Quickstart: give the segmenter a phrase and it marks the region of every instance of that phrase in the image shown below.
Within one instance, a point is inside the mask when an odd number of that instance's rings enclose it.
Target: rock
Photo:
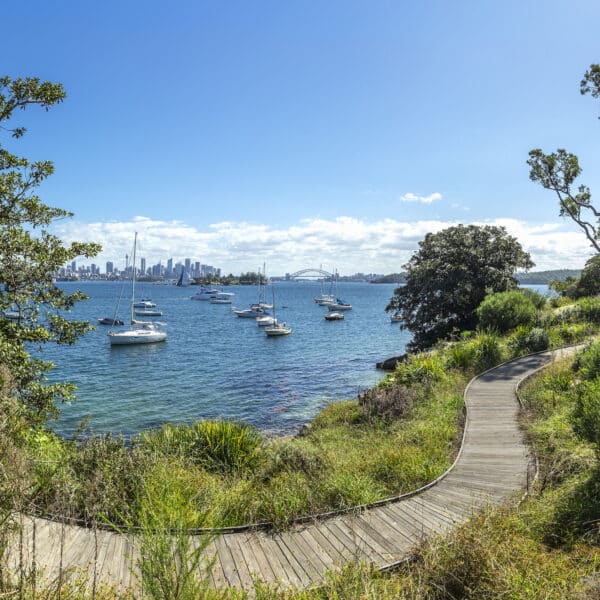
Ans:
[[[394,357],[389,358],[383,361],[376,363],[376,368],[388,371],[394,371],[398,363],[404,362],[407,358],[407,354],[402,354],[402,355]]]

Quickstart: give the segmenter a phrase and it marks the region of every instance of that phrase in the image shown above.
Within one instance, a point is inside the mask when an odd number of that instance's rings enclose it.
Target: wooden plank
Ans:
[[[215,547],[217,551],[217,555],[221,565],[224,576],[227,581],[229,586],[240,588],[243,585],[239,575],[233,558],[223,538],[223,535],[219,535],[215,540]]]
[[[284,540],[284,537],[281,532],[271,538],[279,549],[280,555],[280,560],[285,559],[294,572],[296,576],[301,582],[303,586],[307,587],[313,584],[313,580],[311,576],[313,568],[307,564],[302,554],[291,539]]]
[[[240,580],[242,589],[249,590],[254,588],[254,581],[245,558],[238,544],[238,535],[234,534],[225,534],[221,536],[224,543],[228,549],[234,564],[238,576]]]
[[[272,566],[273,571],[275,575],[275,580],[279,580],[284,584],[300,587],[304,585],[304,581],[308,586],[310,581],[303,571],[301,576],[297,574],[294,566],[283,553],[281,549],[272,535],[266,535],[258,534],[255,539],[257,543],[261,546],[265,555]]]

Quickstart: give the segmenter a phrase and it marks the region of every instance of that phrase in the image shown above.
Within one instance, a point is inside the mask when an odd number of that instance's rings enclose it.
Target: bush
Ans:
[[[600,377],[592,381],[585,381],[578,386],[576,404],[573,416],[574,427],[576,432],[595,446],[596,453],[600,455]]]
[[[476,348],[475,344],[468,341],[461,341],[459,342],[455,342],[449,345],[446,350],[447,363],[449,367],[461,369],[467,371],[473,368],[475,361]]]
[[[411,354],[407,360],[397,365],[396,369],[391,377],[391,381],[404,386],[410,386],[416,384],[431,384],[444,379],[446,375],[444,362],[439,355],[430,353]]]
[[[415,389],[406,387],[401,385],[394,385],[392,386],[382,387],[369,390],[358,396],[358,403],[362,407],[366,417],[369,420],[375,420],[380,419],[387,422],[401,418],[407,415],[418,400],[418,394]]]
[[[487,296],[480,305],[477,310],[480,328],[504,333],[519,326],[525,326],[532,325],[535,320],[537,312],[536,307],[532,299],[520,291],[514,290],[515,291],[501,292]]]
[[[584,320],[594,323],[600,323],[600,298],[582,298],[576,303],[579,308],[581,316]]]
[[[550,344],[550,339],[548,333],[543,329],[538,327],[530,329],[522,326],[517,328],[511,337],[508,343],[508,347],[515,356],[546,350]]]
[[[600,375],[600,342],[596,341],[589,345],[583,350],[579,352],[574,362],[574,369],[579,372],[581,377],[586,380],[592,380],[598,378]]]
[[[474,339],[474,366],[477,373],[482,372],[501,363],[503,359],[503,355],[498,336],[491,333],[481,333]]]
[[[547,301],[547,297],[536,291],[529,288],[519,288],[519,292],[527,298],[531,300],[537,310],[541,310],[546,307]]]
[[[242,422],[223,420],[210,421],[206,420],[188,425],[165,425],[159,430],[146,432],[140,435],[141,447],[145,450],[163,454],[179,456],[190,459],[196,464],[211,472],[222,473],[232,473],[245,470],[251,470],[257,466],[263,441],[259,432],[251,426]]]

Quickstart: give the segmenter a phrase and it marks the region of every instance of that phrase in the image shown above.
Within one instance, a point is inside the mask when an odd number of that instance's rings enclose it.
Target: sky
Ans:
[[[579,94],[579,81],[589,64],[600,61],[600,3],[595,0],[424,1],[211,1],[22,0],[2,7],[3,74],[62,82],[68,92],[66,101],[47,112],[34,107],[16,115],[12,123],[29,129],[23,140],[2,139],[3,145],[20,155],[54,161],[56,173],[41,186],[40,195],[46,203],[73,211],[74,218],[57,223],[53,230],[65,240],[99,241],[104,249],[94,262],[122,264],[138,230],[141,253],[149,263],[189,257],[234,273],[256,269],[264,262],[272,275],[318,266],[343,273],[399,271],[426,233],[460,223],[501,224],[517,237],[536,262],[536,269],[582,267],[592,250],[578,227],[559,217],[556,197],[529,180],[526,162],[529,149],[539,147],[548,152],[563,147],[579,156],[583,172],[580,182],[600,191],[600,101]]]

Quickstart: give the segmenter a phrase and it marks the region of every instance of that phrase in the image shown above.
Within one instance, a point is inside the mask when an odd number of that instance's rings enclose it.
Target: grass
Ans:
[[[124,527],[145,526],[147,531],[140,565],[148,598],[245,598],[243,592],[211,592],[199,574],[205,572],[187,529],[207,525],[227,525],[266,520],[282,526],[295,516],[365,503],[415,488],[437,476],[450,464],[458,443],[463,388],[470,376],[498,362],[527,351],[529,344],[558,346],[583,340],[598,331],[597,302],[580,303],[542,310],[531,329],[524,327],[501,338],[492,332],[468,333],[452,344],[442,343],[435,351],[411,357],[373,391],[358,400],[332,403],[317,416],[305,434],[292,439],[266,440],[243,424],[222,422],[170,427],[140,437],[131,447],[111,436],[67,444],[46,431],[22,432],[0,447],[5,468],[0,479],[5,498],[19,498],[19,506],[30,507],[26,491],[36,482],[34,500],[47,511],[68,511],[91,521],[105,519]],[[487,510],[445,538],[432,540],[416,550],[413,561],[392,574],[379,574],[362,565],[350,565],[317,590],[280,590],[258,585],[253,597],[268,599],[443,598],[600,598],[600,584],[597,574],[600,557],[600,454],[589,427],[597,396],[580,394],[598,379],[599,354],[596,345],[576,360],[556,363],[523,386],[523,426],[540,460],[540,475],[534,495],[517,509]],[[85,598],[83,587],[64,585],[60,597]],[[98,588],[96,599],[131,597]],[[21,475],[7,484],[11,462]],[[14,595],[15,588],[3,580],[0,592]],[[57,597],[54,591],[40,592],[37,597]],[[0,437],[9,425],[7,420],[0,422]],[[28,597],[26,582],[22,584],[20,597]]]

